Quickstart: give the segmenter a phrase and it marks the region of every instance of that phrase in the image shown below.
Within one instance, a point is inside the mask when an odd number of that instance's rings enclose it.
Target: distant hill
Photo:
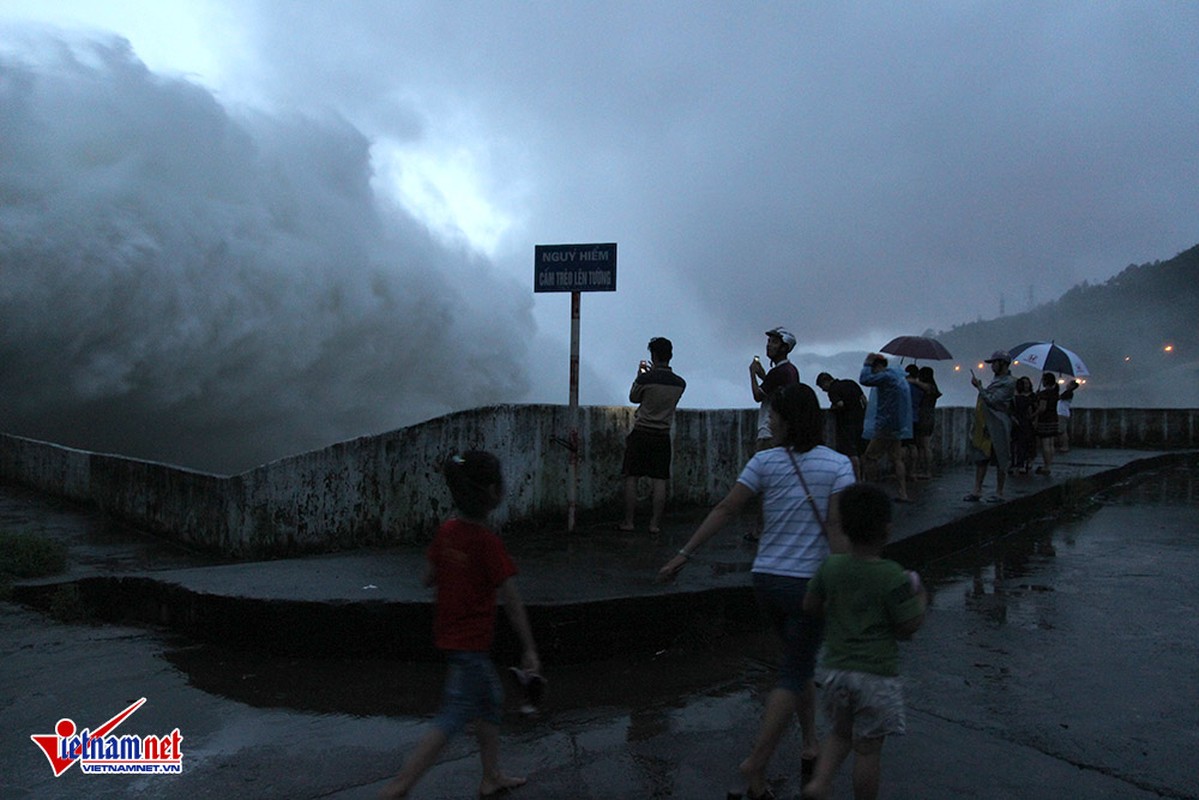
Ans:
[[[1085,388],[1085,403],[1094,406],[1199,407],[1199,246],[1194,246],[1168,261],[1131,265],[1101,285],[1078,284],[1056,300],[1023,313],[958,326],[935,335],[954,355],[977,362],[995,349],[1009,349],[1021,342],[1054,340],[1079,354],[1092,372]]]
[[[1079,284],[1057,299],[1023,313],[958,325],[947,331],[925,332],[941,341],[957,358],[950,362],[926,362],[934,368],[947,405],[972,405],[975,396],[968,383],[969,371],[996,349],[1008,349],[1027,341],[1055,341],[1079,354],[1092,373],[1076,402],[1090,407],[1199,407],[1199,244],[1167,260],[1130,266],[1100,285]],[[862,354],[856,353],[823,358],[804,354],[798,357],[805,382],[814,382],[815,370],[826,370],[839,377],[856,377]],[[1036,377],[1037,372],[1018,366],[1014,372]]]

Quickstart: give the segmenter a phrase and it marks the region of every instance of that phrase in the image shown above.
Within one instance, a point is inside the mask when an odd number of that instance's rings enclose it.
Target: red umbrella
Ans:
[[[893,339],[881,348],[881,352],[917,360],[948,360],[954,358],[939,341],[930,337],[916,336],[900,336]]]

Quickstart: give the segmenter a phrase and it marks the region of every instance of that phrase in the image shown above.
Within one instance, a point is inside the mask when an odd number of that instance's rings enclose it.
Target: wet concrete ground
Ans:
[[[920,567],[935,596],[925,629],[902,651],[909,706],[909,734],[886,745],[884,798],[1084,798],[1199,797],[1199,614],[1199,484],[1193,467],[1170,467],[1143,474],[1054,523],[1035,524],[998,544],[935,558]],[[172,634],[119,626],[61,625],[17,605],[0,604],[0,763],[1,797],[302,797],[371,798],[420,735],[438,702],[441,666],[379,659],[269,657],[199,645]],[[577,665],[547,666],[551,691],[541,717],[507,721],[502,749],[507,768],[532,780],[516,797],[722,797],[752,737],[771,678],[774,645],[766,635],[693,634],[659,651]],[[125,726],[133,733],[164,733],[178,726],[184,736],[185,774],[177,778],[84,776],[73,770],[56,780],[28,735],[50,732],[61,715],[93,726],[143,695],[150,700]],[[414,797],[471,797],[477,791],[478,765],[474,743],[465,737],[454,743]],[[776,790],[785,798],[798,792],[797,744],[790,740],[775,759]],[[46,513],[40,524],[80,525],[76,510]],[[844,778],[836,796],[851,796]]]

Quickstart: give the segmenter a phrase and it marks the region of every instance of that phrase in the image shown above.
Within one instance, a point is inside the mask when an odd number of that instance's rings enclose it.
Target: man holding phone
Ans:
[[[776,433],[771,430],[769,416],[769,398],[775,392],[785,387],[800,382],[798,370],[789,360],[788,356],[796,344],[796,337],[784,327],[777,327],[766,332],[766,354],[772,366],[768,373],[756,355],[749,367],[752,396],[760,404],[756,445],[757,452],[776,446]]]
[[[647,343],[651,361],[641,361],[629,394],[630,402],[639,404],[634,416],[634,425],[626,440],[626,450],[622,470],[625,486],[625,519],[618,529],[633,532],[638,477],[649,477],[652,482],[652,508],[649,528],[651,535],[660,532],[661,518],[665,506],[667,482],[670,477],[672,449],[670,433],[675,411],[686,386],[685,380],[673,372],[670,366],[673,350],[671,340],[656,336]]]
[[[995,464],[997,468],[996,492],[986,498],[988,503],[1003,503],[1007,469],[1010,465],[1010,448],[1011,428],[1010,405],[1015,392],[1015,378],[1010,374],[1011,356],[1005,351],[996,351],[986,361],[991,367],[994,377],[986,387],[971,369],[971,384],[978,391],[970,447],[976,467],[973,490],[962,498],[969,503],[981,500],[982,488],[989,464]]]

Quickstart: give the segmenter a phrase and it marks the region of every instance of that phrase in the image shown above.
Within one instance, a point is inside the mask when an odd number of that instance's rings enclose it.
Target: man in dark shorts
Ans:
[[[830,411],[833,415],[835,424],[835,449],[848,457],[853,465],[855,480],[862,481],[860,457],[866,402],[866,398],[858,383],[850,379],[834,379],[828,372],[822,372],[817,377],[815,384],[829,396]]]
[[[686,387],[685,380],[673,372],[669,365],[673,352],[671,340],[656,336],[648,345],[651,362],[642,361],[629,394],[630,402],[640,404],[635,413],[633,430],[628,434],[622,471],[625,481],[625,518],[619,529],[626,531],[634,531],[634,518],[637,496],[637,481],[639,477],[649,477],[652,482],[652,509],[649,531],[658,534],[665,504],[672,452],[670,433],[676,407]]]

